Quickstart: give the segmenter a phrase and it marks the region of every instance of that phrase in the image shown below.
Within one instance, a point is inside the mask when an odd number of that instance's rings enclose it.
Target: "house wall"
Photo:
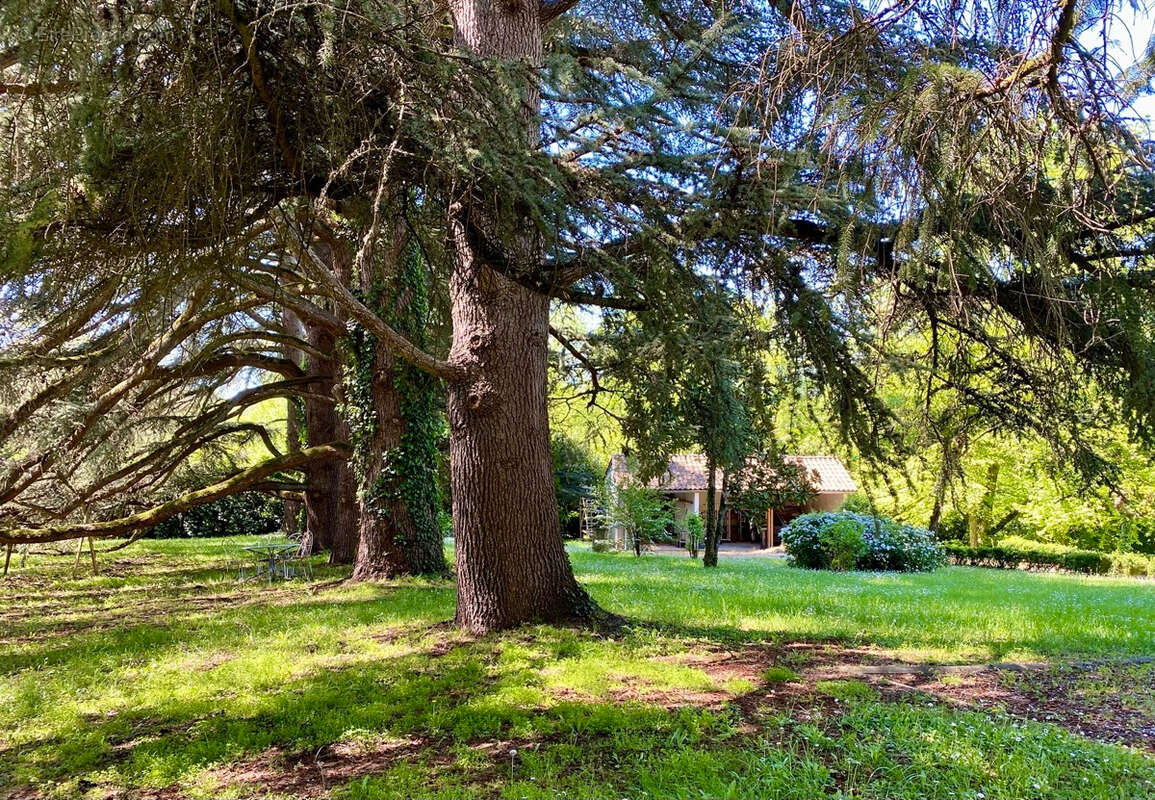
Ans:
[[[704,507],[704,492],[677,492],[672,494],[675,501],[674,508],[674,516],[676,522],[683,522],[690,513],[695,513],[702,514]]]
[[[813,510],[818,511],[837,511],[848,496],[847,492],[824,492],[818,494],[810,504]]]

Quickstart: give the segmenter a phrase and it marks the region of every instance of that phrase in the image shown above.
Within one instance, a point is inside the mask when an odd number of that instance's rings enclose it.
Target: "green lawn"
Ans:
[[[1150,797],[1155,790],[1155,697],[1155,668],[1149,663],[1114,663],[1095,670],[876,677],[855,672],[861,665],[900,662],[1064,661],[1155,656],[1155,584],[1139,581],[950,568],[931,575],[823,574],[792,569],[776,559],[730,559],[709,573],[687,557],[600,555],[573,548],[574,565],[599,602],[630,621],[622,631],[597,632],[541,626],[474,640],[449,628],[454,592],[450,581],[331,585],[344,573],[320,567],[314,583],[239,584],[229,566],[240,541],[143,542],[102,558],[102,576],[73,579],[71,557],[37,556],[0,583],[0,797],[216,796],[451,797]]]

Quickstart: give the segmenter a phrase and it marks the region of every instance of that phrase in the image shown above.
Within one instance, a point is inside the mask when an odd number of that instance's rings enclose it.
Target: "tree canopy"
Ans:
[[[724,402],[731,382],[772,366],[785,384],[805,386],[832,410],[844,440],[877,459],[900,438],[879,389],[881,365],[913,359],[927,400],[949,388],[976,414],[1036,432],[1086,474],[1103,474],[1109,463],[1086,436],[1087,410],[1102,402],[1143,442],[1155,439],[1151,261],[1155,246],[1153,149],[1130,124],[1131,103],[1151,86],[1152,55],[1123,71],[1087,33],[1108,24],[1113,5],[1074,1],[882,3],[661,0],[500,5],[493,0],[308,2],[274,0],[14,1],[0,9],[0,302],[10,323],[4,337],[0,541],[23,541],[97,520],[108,529],[188,487],[302,488],[285,470],[348,452],[338,425],[333,441],[282,454],[267,427],[243,423],[237,411],[271,397],[342,403],[343,382],[307,330],[336,340],[358,325],[381,349],[446,385],[455,515],[461,570],[502,541],[545,547],[557,528],[555,508],[526,519],[502,516],[491,498],[512,492],[533,508],[551,483],[544,396],[548,301],[606,311],[604,350],[569,352],[595,371],[603,359],[634,378],[652,374],[653,342],[676,342],[691,356],[731,338],[710,322],[754,312],[767,341],[690,362],[713,376],[676,391],[703,418],[701,399]],[[404,329],[371,301],[372,276],[400,269],[397,254],[410,245],[428,266],[432,327],[451,320],[452,340]],[[269,456],[254,466],[209,457],[259,439]],[[566,584],[563,552],[550,543],[547,572]],[[735,399],[718,419],[736,421],[750,406]],[[527,606],[496,621],[558,609]]]

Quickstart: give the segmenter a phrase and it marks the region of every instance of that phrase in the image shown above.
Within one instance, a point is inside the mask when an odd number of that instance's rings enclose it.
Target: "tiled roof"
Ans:
[[[784,455],[784,460],[806,467],[810,471],[817,493],[850,493],[856,491],[857,487],[841,460],[834,456],[822,455]],[[676,454],[671,457],[666,474],[650,483],[654,486],[671,492],[684,491],[699,491],[707,489],[706,456],[695,454]],[[627,460],[622,454],[616,454],[611,458],[610,467],[616,474],[629,472]],[[716,474],[716,484],[720,489],[722,482],[722,474],[720,470]]]
[[[821,455],[785,455],[784,460],[798,464],[807,468],[815,476],[814,485],[819,493],[854,493],[858,488],[842,461],[835,456]]]

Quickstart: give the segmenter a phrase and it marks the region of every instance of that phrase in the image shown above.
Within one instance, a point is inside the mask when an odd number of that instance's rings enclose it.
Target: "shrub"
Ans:
[[[696,558],[704,540],[704,523],[701,517],[697,513],[691,512],[685,518],[684,522],[686,530],[686,541],[687,549],[692,556]]]
[[[1057,542],[1077,549],[1107,552],[1116,551],[1155,555],[1155,519],[1148,517],[1131,517],[1116,515],[1097,522],[1076,520],[1056,531],[1054,537]]]
[[[246,534],[264,534],[278,530],[282,524],[284,511],[283,501],[276,497],[257,492],[244,492],[230,495],[181,513],[158,524],[147,534],[152,538],[201,537],[217,537]]]
[[[607,492],[605,500],[604,523],[609,529],[617,526],[624,529],[628,544],[639,556],[654,543],[667,542],[673,539],[674,514],[671,500],[659,490],[632,480],[624,480]]]
[[[1078,549],[1056,544],[1035,542],[1017,537],[1008,537],[996,545],[974,547],[952,542],[946,544],[947,553],[956,564],[1002,568],[1055,569],[1084,574],[1111,574],[1135,576],[1155,575],[1155,559],[1138,554],[1108,553]]]
[[[842,511],[866,514],[870,514],[873,511],[869,497],[861,493],[855,493],[849,494],[837,510]]]
[[[952,541],[967,542],[969,538],[968,524],[965,516],[957,511],[951,510],[942,515],[935,532],[937,540],[941,542]]]
[[[945,552],[930,532],[883,518],[851,512],[821,512],[801,515],[782,529],[782,539],[794,565],[807,568],[822,569],[838,568],[833,563],[836,557],[842,558],[849,548],[855,549],[854,568],[862,570],[929,571],[946,564]],[[851,531],[861,540],[861,550],[854,547]]]
[[[1112,561],[1111,573],[1133,577],[1155,575],[1155,558],[1137,553],[1112,553],[1107,555]]]
[[[825,545],[829,558],[829,565],[832,570],[847,571],[855,568],[860,557],[865,555],[867,548],[861,528],[856,522],[850,519],[841,519],[831,525],[825,533]]]

